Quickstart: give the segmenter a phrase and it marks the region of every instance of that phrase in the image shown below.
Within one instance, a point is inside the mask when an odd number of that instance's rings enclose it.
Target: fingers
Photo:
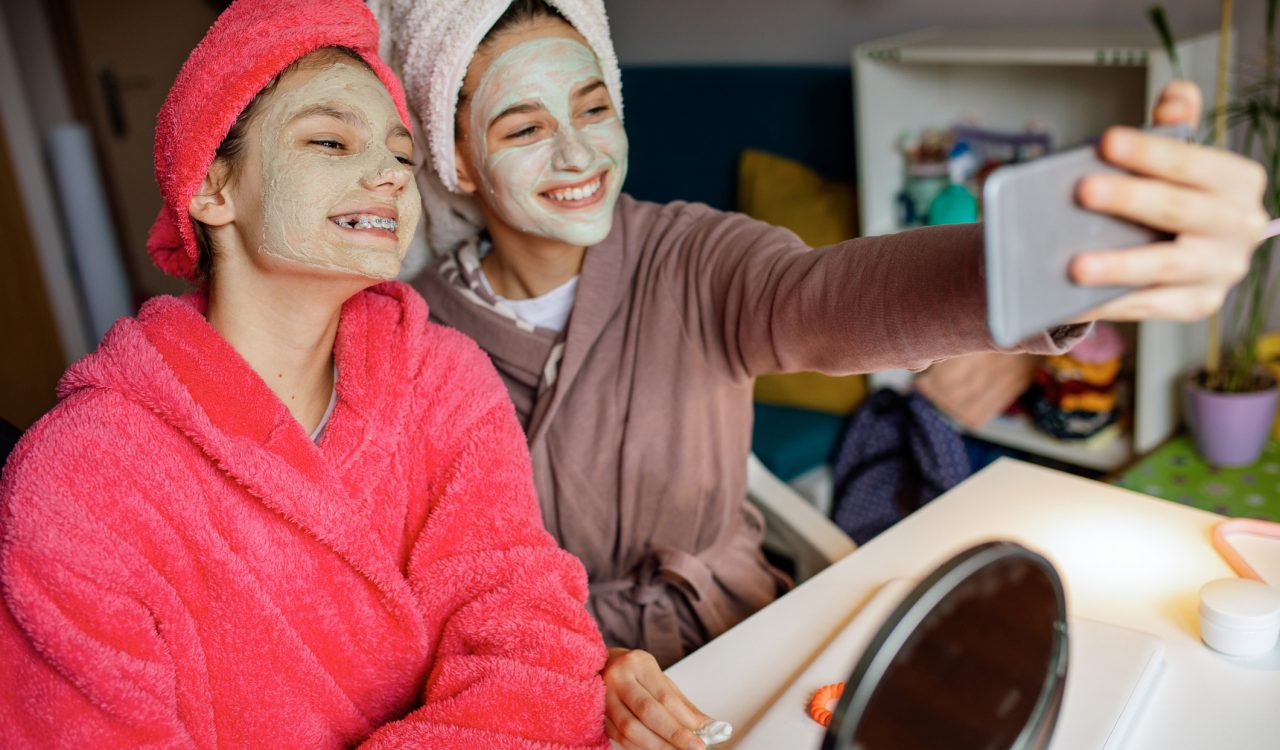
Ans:
[[[606,688],[606,729],[608,736],[626,747],[644,750],[705,750],[705,745],[693,734],[693,729],[703,725],[709,717],[697,710],[661,670],[652,656],[643,650],[612,652],[604,673]]]
[[[1192,287],[1160,287],[1136,291],[1105,304],[1089,312],[1081,318],[1093,320],[1101,319],[1117,321],[1130,321],[1156,319],[1183,322],[1193,322],[1203,319],[1220,308],[1226,292],[1220,287],[1196,286]]]
[[[1107,213],[1175,234],[1187,233],[1202,236],[1220,236],[1254,244],[1261,239],[1267,218],[1260,206],[1246,200],[1231,200],[1228,196],[1180,186],[1157,180],[1114,174],[1094,174],[1081,181],[1077,188],[1077,198],[1082,206],[1088,209]]]
[[[607,690],[605,706],[606,732],[607,736],[627,748],[634,748],[638,750],[670,750],[680,746],[673,746],[647,726],[641,718],[635,715],[618,694]]]
[[[1207,243],[1182,243],[1167,242],[1114,251],[1082,254],[1073,260],[1070,270],[1073,281],[1088,286],[1124,286],[1143,287],[1211,284],[1217,286],[1230,287],[1240,280],[1248,270],[1248,256],[1216,253]]]
[[[1202,93],[1197,85],[1187,80],[1174,80],[1163,89],[1153,111],[1152,121],[1158,125],[1167,125],[1186,123],[1194,129],[1199,121],[1203,103]]]
[[[1109,128],[1099,147],[1104,158],[1134,175],[1095,174],[1080,182],[1076,198],[1085,207],[1169,232],[1175,239],[1142,247],[1082,254],[1072,261],[1071,276],[1080,284],[1133,286],[1140,289],[1086,313],[1082,319],[1198,321],[1218,309],[1230,288],[1246,273],[1254,247],[1261,241],[1268,221],[1261,203],[1267,180],[1263,166],[1237,154],[1190,144],[1129,128]],[[1164,89],[1152,115],[1158,124],[1197,123],[1202,105],[1200,90],[1188,82],[1174,82]]]
[[[1100,145],[1100,152],[1107,161],[1134,172],[1202,190],[1259,201],[1266,184],[1265,169],[1255,161],[1224,150],[1210,148],[1140,131],[1133,128],[1118,126],[1107,130]]]

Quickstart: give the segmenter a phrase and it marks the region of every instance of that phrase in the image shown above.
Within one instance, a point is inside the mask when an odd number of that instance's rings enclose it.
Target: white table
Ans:
[[[740,732],[748,731],[754,720],[829,641],[879,586],[893,577],[920,578],[952,555],[983,540],[1010,539],[1040,552],[1055,564],[1065,583],[1069,614],[1142,630],[1163,638],[1167,646],[1165,670],[1127,743],[1128,750],[1280,749],[1280,646],[1263,659],[1240,661],[1219,655],[1201,644],[1197,621],[1197,591],[1206,581],[1234,575],[1210,545],[1210,531],[1220,516],[1074,476],[1003,458],[666,671],[688,697],[710,715],[731,721]]]

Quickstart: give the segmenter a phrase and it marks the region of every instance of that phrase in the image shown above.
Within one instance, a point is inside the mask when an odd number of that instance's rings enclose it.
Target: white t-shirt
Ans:
[[[521,320],[536,326],[560,332],[564,329],[574,304],[579,276],[575,276],[560,286],[538,297],[520,300],[511,300],[496,294],[481,269],[479,275],[485,291],[509,308]]]
[[[335,365],[333,369],[333,377],[335,385],[331,393],[331,397],[322,418],[317,426],[311,433],[309,437],[313,443],[318,441],[322,435],[326,426],[332,415],[337,401],[336,386],[337,374]]]

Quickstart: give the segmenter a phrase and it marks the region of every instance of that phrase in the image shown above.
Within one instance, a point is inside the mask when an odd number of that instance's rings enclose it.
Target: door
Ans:
[[[0,417],[23,430],[55,404],[55,385],[66,365],[59,340],[59,334],[38,262],[32,234],[23,205],[4,130],[0,127],[0,248],[0,352]]]
[[[55,25],[71,35],[70,75],[79,76],[81,85],[70,87],[81,92],[102,154],[104,176],[121,231],[121,242],[132,285],[141,297],[183,291],[185,283],[162,274],[153,264],[146,251],[146,236],[162,204],[154,176],[153,148],[156,116],[183,62],[227,3],[216,0],[129,0],[115,3],[98,0],[55,0]]]

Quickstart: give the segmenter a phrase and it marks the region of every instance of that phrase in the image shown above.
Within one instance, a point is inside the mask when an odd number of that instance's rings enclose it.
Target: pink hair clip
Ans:
[[[1236,573],[1241,577],[1265,583],[1260,575],[1243,557],[1229,540],[1230,535],[1238,533],[1247,533],[1270,538],[1280,539],[1280,523],[1255,519],[1230,519],[1218,523],[1214,528],[1212,534],[1212,542],[1215,549]]]

